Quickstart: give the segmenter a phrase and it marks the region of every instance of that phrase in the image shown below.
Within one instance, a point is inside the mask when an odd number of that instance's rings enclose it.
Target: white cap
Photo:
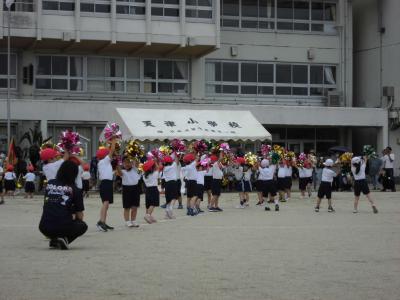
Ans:
[[[325,166],[329,167],[333,166],[334,163],[332,159],[327,159],[324,163]]]
[[[352,164],[357,164],[361,162],[361,158],[359,157],[353,157],[351,161]]]
[[[267,159],[263,159],[261,162],[261,167],[264,168],[269,166],[269,160]]]

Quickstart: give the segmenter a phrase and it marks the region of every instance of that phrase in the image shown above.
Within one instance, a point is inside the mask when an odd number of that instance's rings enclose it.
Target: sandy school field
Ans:
[[[266,212],[261,208],[255,207],[256,195],[251,196],[252,207],[243,210],[235,209],[237,202],[237,194],[224,194],[222,204],[224,213],[208,213],[195,217],[187,217],[184,210],[175,210],[178,219],[171,221],[163,220],[164,214],[163,209],[157,209],[156,215],[161,222],[153,225],[143,224],[144,207],[140,209],[139,220],[143,225],[138,229],[126,228],[123,221],[120,195],[116,195],[115,203],[110,210],[109,223],[117,227],[114,232],[100,233],[95,228],[101,201],[94,195],[86,201],[86,220],[89,226],[88,232],[71,244],[69,251],[48,250],[48,242],[40,233],[37,228],[41,212],[42,197],[37,196],[32,200],[16,197],[0,207],[0,299],[36,299],[41,300],[72,299],[233,299],[325,299],[400,299],[400,193],[388,193],[374,192],[379,214],[373,215],[369,206],[365,200],[361,202],[358,215],[352,213],[353,193],[334,193],[334,205],[337,213],[328,213],[325,201],[319,214],[313,211],[314,199],[300,200],[297,192],[289,203],[282,203],[280,212]]]

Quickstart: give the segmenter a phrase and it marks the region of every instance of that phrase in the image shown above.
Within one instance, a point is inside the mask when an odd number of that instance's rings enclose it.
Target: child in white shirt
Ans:
[[[36,177],[34,173],[33,172],[33,166],[28,166],[28,171],[24,177],[23,177],[25,181],[25,194],[24,198],[28,198],[28,195],[31,199],[33,198],[33,194],[35,191],[35,184],[34,182]]]

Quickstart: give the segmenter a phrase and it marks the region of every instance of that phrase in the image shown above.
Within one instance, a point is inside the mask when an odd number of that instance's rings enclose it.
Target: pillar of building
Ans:
[[[46,120],[42,119],[40,122],[40,130],[42,134],[42,136],[44,139],[48,137],[48,129],[47,131],[48,125],[48,120]]]

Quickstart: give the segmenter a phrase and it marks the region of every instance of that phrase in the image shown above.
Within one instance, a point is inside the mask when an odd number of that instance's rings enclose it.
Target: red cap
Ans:
[[[236,163],[241,164],[239,165],[244,165],[246,162],[245,158],[241,157],[237,157],[236,159]]]
[[[218,161],[218,157],[215,155],[211,155],[210,158],[211,162],[214,162]]]
[[[13,172],[14,170],[14,166],[10,164],[8,165],[7,166],[7,171],[9,172]]]
[[[185,163],[189,163],[194,161],[195,159],[195,155],[191,153],[186,154],[183,158],[183,160]]]
[[[69,161],[71,161],[77,165],[78,167],[81,163],[80,160],[74,156],[71,156],[69,159]]]
[[[56,151],[54,149],[50,148],[47,148],[40,151],[40,159],[43,161],[47,161],[55,158],[56,156]]]
[[[96,153],[96,155],[97,159],[101,160],[105,158],[109,153],[109,150],[105,148],[101,148],[103,149],[98,149]]]
[[[173,162],[173,158],[170,156],[166,156],[163,158],[163,162],[166,163],[172,163]]]
[[[86,162],[83,166],[83,170],[85,171],[89,171],[90,169],[90,165],[87,163]]]
[[[30,172],[34,171],[34,166],[31,164],[29,164],[27,168],[28,171]]]
[[[145,172],[150,171],[153,167],[155,163],[153,160],[150,160],[146,161],[143,165],[143,169]]]

